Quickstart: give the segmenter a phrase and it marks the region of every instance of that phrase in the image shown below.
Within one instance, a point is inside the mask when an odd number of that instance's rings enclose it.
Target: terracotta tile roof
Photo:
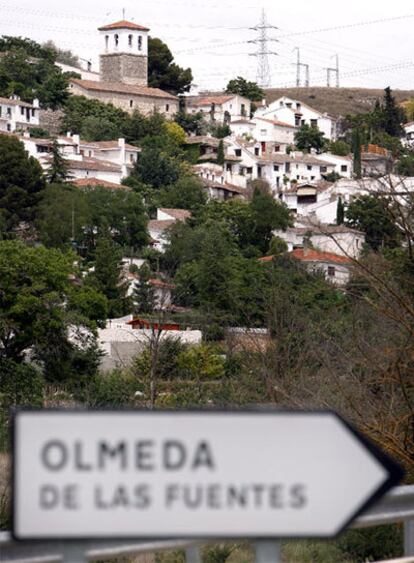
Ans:
[[[103,26],[98,28],[99,31],[107,31],[119,29],[129,29],[134,30],[149,31],[149,28],[142,26],[126,20],[122,20],[117,22]]]
[[[0,104],[12,106],[19,106],[28,108],[39,109],[34,107],[33,105],[23,101],[2,97],[0,97]]]
[[[211,96],[205,97],[198,99],[193,100],[191,104],[191,105],[196,106],[203,106],[215,104],[217,105],[221,105],[229,101],[235,97],[235,95],[219,95],[217,96]]]
[[[150,220],[148,223],[148,229],[149,231],[162,232],[177,223],[175,219],[173,220]]]
[[[284,127],[293,129],[297,129],[296,127],[281,121],[268,119],[266,118],[257,117],[256,119],[267,122],[280,127]]]
[[[119,144],[117,140],[108,141],[90,142],[81,140],[79,145],[95,148],[104,151],[112,150],[116,150],[120,148]],[[125,143],[125,148],[130,151],[140,152],[140,149],[132,145]]]
[[[333,253],[327,252],[323,252],[313,249],[298,248],[289,253],[293,257],[298,260],[305,262],[328,262],[340,264],[352,264],[352,260],[345,256],[341,256]]]
[[[70,80],[70,84],[75,84],[87,90],[93,91],[108,92],[134,95],[177,100],[178,98],[173,95],[156,88],[152,88],[144,86],[132,85],[116,82],[105,82],[86,80],[71,78]]]
[[[94,158],[87,157],[83,157],[83,160],[65,159],[69,169],[80,170],[104,171],[111,172],[122,172],[121,166],[108,161],[99,160]],[[47,157],[45,162],[50,162],[51,158]]]
[[[245,119],[239,119],[230,122],[230,127],[233,124],[252,124],[251,120]]]
[[[160,208],[160,211],[164,212],[165,214],[169,215],[175,219],[180,221],[184,221],[192,216],[192,213],[189,211],[184,209],[168,208]]]
[[[78,187],[93,187],[100,186],[105,187],[111,189],[117,189],[130,190],[129,187],[104,180],[101,180],[97,178],[86,178],[82,179],[72,180],[70,183]]]
[[[246,196],[247,194],[247,190],[238,186],[228,183],[227,182],[223,184],[202,178],[201,177],[202,182],[208,187],[214,189],[218,189],[229,192],[233,193],[237,193]]]

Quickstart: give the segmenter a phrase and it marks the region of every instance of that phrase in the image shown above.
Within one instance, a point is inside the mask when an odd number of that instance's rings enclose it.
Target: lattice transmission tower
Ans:
[[[270,87],[271,83],[271,76],[269,60],[269,56],[277,55],[277,53],[268,49],[268,42],[277,42],[277,39],[268,37],[268,30],[273,29],[278,29],[277,27],[267,23],[265,11],[263,8],[260,23],[250,29],[258,32],[258,37],[248,42],[257,45],[257,52],[249,54],[256,57],[258,61],[257,72],[257,84],[263,88]]]

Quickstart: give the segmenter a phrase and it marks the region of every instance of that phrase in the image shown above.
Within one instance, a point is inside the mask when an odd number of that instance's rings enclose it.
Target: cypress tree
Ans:
[[[222,166],[224,165],[225,158],[224,149],[224,144],[222,139],[221,139],[218,146],[217,159],[217,164],[218,164]]]
[[[136,283],[133,290],[134,312],[137,314],[151,314],[155,307],[155,293],[153,288],[150,283],[151,276],[151,272],[148,266],[145,263],[139,270],[139,279]]]
[[[46,174],[47,181],[50,183],[65,183],[70,177],[68,169],[68,165],[65,159],[62,155],[60,151],[59,145],[56,139],[55,139],[52,146],[51,157],[52,157],[51,164]]]
[[[404,117],[403,114],[403,110],[396,105],[395,99],[392,95],[390,86],[385,89],[384,100],[384,105],[383,109],[384,113],[384,128],[385,132],[392,136],[397,137],[401,137],[403,134],[403,129],[401,123]]]
[[[361,151],[361,140],[360,131],[358,127],[353,130],[353,170],[354,174],[357,179],[361,179],[362,175]]]
[[[337,225],[342,225],[344,221],[344,207],[341,196],[338,199],[337,206],[336,221]]]

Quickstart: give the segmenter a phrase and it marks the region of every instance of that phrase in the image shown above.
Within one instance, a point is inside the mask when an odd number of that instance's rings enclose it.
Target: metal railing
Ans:
[[[186,550],[186,563],[201,563],[201,558],[199,546],[211,543],[204,540],[175,540],[123,542],[119,540],[48,542],[44,541],[28,542],[15,542],[9,532],[0,532],[0,561],[4,563],[8,562],[31,563],[49,563],[60,561],[75,563],[79,562],[100,560],[168,550]],[[357,528],[369,527],[386,524],[404,523],[404,552],[405,558],[396,561],[407,563],[414,562],[414,485],[397,487],[390,492],[377,504],[354,522],[352,527]],[[280,541],[255,541],[254,546],[256,563],[281,562],[281,550]]]

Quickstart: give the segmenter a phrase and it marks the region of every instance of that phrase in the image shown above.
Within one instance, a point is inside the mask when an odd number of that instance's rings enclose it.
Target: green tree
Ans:
[[[32,223],[36,208],[39,203],[45,184],[42,168],[36,159],[28,156],[23,144],[17,138],[0,134],[0,223],[3,231],[8,232],[19,225],[21,221]]]
[[[175,63],[173,55],[167,45],[159,39],[150,37],[148,45],[148,86],[158,88],[174,94],[189,92],[193,78],[192,73],[190,68],[184,69]]]
[[[224,144],[222,139],[220,139],[218,147],[217,158],[217,164],[223,166],[225,161]]]
[[[273,236],[270,242],[269,247],[267,254],[271,256],[277,256],[285,253],[288,251],[288,247],[285,241],[281,238],[277,236]]]
[[[138,180],[155,188],[159,188],[163,186],[167,186],[173,184],[179,179],[181,170],[180,163],[175,159],[170,156],[159,149],[155,148],[144,148],[135,166],[135,172]]]
[[[5,97],[16,94],[29,103],[36,97],[40,100],[42,107],[57,109],[65,103],[69,95],[67,78],[55,64],[55,55],[52,50],[43,47],[31,40],[11,37],[1,37],[0,42],[0,51],[5,53],[0,60],[0,95]]]
[[[138,271],[139,278],[134,287],[133,293],[134,311],[138,314],[150,314],[154,311],[155,305],[155,292],[153,287],[150,282],[151,278],[151,270],[145,263]]]
[[[182,177],[174,184],[166,188],[161,191],[158,200],[161,207],[185,209],[192,211],[198,210],[204,206],[207,200],[206,192],[202,182],[198,177],[186,175]]]
[[[108,119],[97,117],[92,115],[84,118],[82,122],[80,133],[82,138],[87,141],[107,141],[116,139],[121,136],[121,131],[118,124]]]
[[[267,251],[272,237],[272,230],[286,230],[291,224],[291,218],[289,209],[285,205],[274,199],[270,193],[264,193],[256,189],[253,194],[251,206],[253,217],[253,229],[251,233],[251,244],[259,249],[264,255]]]
[[[414,154],[407,154],[409,155],[402,156],[397,163],[396,168],[396,172],[401,175],[410,177],[414,176]]]
[[[404,120],[404,113],[402,109],[396,103],[395,99],[392,95],[392,92],[390,87],[385,88],[383,109],[384,113],[384,129],[386,133],[394,137],[400,137],[403,135],[404,131],[401,124]]]
[[[310,152],[311,149],[315,149],[319,154],[325,146],[327,141],[324,137],[323,134],[317,127],[313,127],[307,124],[303,124],[300,129],[296,132],[295,137],[295,144],[298,149],[303,151]]]
[[[105,295],[108,301],[108,313],[111,318],[119,317],[129,312],[130,305],[130,301],[127,297],[127,284],[124,278],[121,260],[122,254],[120,247],[112,240],[108,234],[103,234],[98,240],[95,253],[94,270],[89,276],[88,281],[102,293]]]
[[[108,299],[94,287],[87,285],[83,285],[79,288],[73,289],[69,291],[69,295],[68,306],[69,310],[78,312],[82,317],[95,323],[97,327],[104,328],[105,326],[107,317],[108,317]]]
[[[346,156],[351,153],[351,148],[349,144],[346,142],[342,140],[339,140],[335,141],[331,141],[329,144],[329,150],[332,154],[340,156]]]
[[[86,121],[86,126],[97,123],[96,121],[88,122],[88,118],[94,118],[104,123],[107,128],[111,124],[118,132],[117,136],[121,136],[121,132],[126,126],[129,119],[129,115],[121,109],[117,108],[111,104],[104,103],[97,100],[87,98],[83,96],[77,96],[71,95],[67,101],[64,108],[64,115],[62,125],[62,132],[70,131],[79,134],[91,134],[90,130],[82,131]],[[90,140],[99,140],[97,139],[87,139]]]
[[[174,117],[175,122],[179,124],[188,134],[203,135],[206,131],[206,123],[203,114],[200,112],[194,114],[190,114],[183,111],[178,111]]]
[[[345,211],[343,202],[341,197],[338,198],[337,206],[336,219],[336,224],[341,226],[344,222],[345,216]]]
[[[253,101],[262,101],[265,97],[265,93],[263,89],[255,82],[248,81],[244,78],[239,76],[235,79],[230,80],[227,85],[226,90],[227,93],[237,94]]]
[[[348,206],[345,215],[347,224],[362,231],[366,234],[366,242],[373,250],[377,250],[382,247],[394,248],[399,246],[401,237],[400,231],[395,224],[391,210],[392,203],[387,198],[368,195],[363,195],[351,202]]]
[[[67,160],[63,156],[57,139],[55,139],[52,144],[51,159],[50,165],[46,173],[46,178],[48,182],[56,184],[65,183],[70,177]]]
[[[30,248],[17,241],[2,241],[0,247],[0,357],[21,363],[24,358],[24,352],[30,348],[38,349],[46,344],[53,333],[61,333],[65,331],[65,316],[64,303],[69,290],[69,276],[73,268],[71,255],[66,255],[56,250],[48,250],[42,247]]]
[[[358,127],[353,130],[352,142],[353,146],[353,171],[356,178],[359,179],[362,177],[362,172],[361,149],[361,141],[360,130]]]

